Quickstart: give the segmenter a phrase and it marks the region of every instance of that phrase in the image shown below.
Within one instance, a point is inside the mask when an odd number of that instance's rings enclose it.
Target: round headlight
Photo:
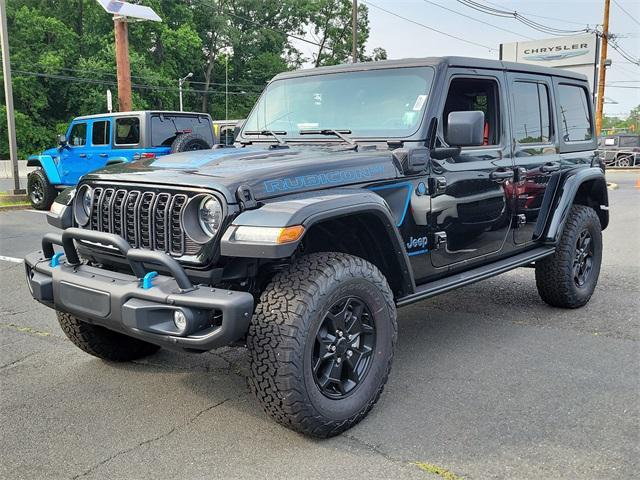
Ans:
[[[221,225],[223,216],[223,212],[221,204],[215,197],[209,196],[204,196],[201,201],[198,210],[198,218],[200,226],[205,234],[210,237],[214,237]]]
[[[76,222],[81,226],[85,226],[89,222],[93,197],[93,191],[91,187],[87,185],[83,185],[77,192],[74,204],[74,214]]]

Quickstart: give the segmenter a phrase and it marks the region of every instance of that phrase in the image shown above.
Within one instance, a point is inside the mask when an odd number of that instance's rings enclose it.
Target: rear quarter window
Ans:
[[[564,142],[590,141],[593,137],[592,120],[590,115],[588,91],[584,88],[576,85],[560,84],[558,87],[558,105],[559,127]]]

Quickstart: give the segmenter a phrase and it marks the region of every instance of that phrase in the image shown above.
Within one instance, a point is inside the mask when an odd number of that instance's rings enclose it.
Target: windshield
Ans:
[[[350,136],[383,138],[411,136],[419,127],[427,101],[434,74],[431,67],[411,67],[409,68],[378,69],[297,77],[274,81],[269,85],[248,117],[243,130],[248,131],[261,131],[268,130],[288,133],[281,135],[287,138],[301,137],[300,130],[320,130],[324,129],[349,130]]]

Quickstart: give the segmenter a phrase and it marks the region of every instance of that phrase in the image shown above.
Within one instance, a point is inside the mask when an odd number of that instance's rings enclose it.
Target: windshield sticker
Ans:
[[[421,94],[423,95],[418,95],[415,103],[413,107],[414,112],[415,111],[420,111],[422,108],[427,98],[427,95]]]

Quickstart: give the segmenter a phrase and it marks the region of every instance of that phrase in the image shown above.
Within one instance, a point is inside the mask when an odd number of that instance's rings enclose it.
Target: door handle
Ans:
[[[80,153],[79,156],[81,158],[85,158],[88,156],[84,153]]]
[[[106,153],[100,153],[99,156],[105,158],[109,157],[108,156],[108,154]]]
[[[501,181],[502,180],[512,179],[514,176],[514,171],[512,170],[496,170],[490,173],[490,179],[495,180]]]
[[[552,172],[560,170],[561,166],[558,162],[548,162],[543,165],[542,164],[541,171],[544,172]]]

